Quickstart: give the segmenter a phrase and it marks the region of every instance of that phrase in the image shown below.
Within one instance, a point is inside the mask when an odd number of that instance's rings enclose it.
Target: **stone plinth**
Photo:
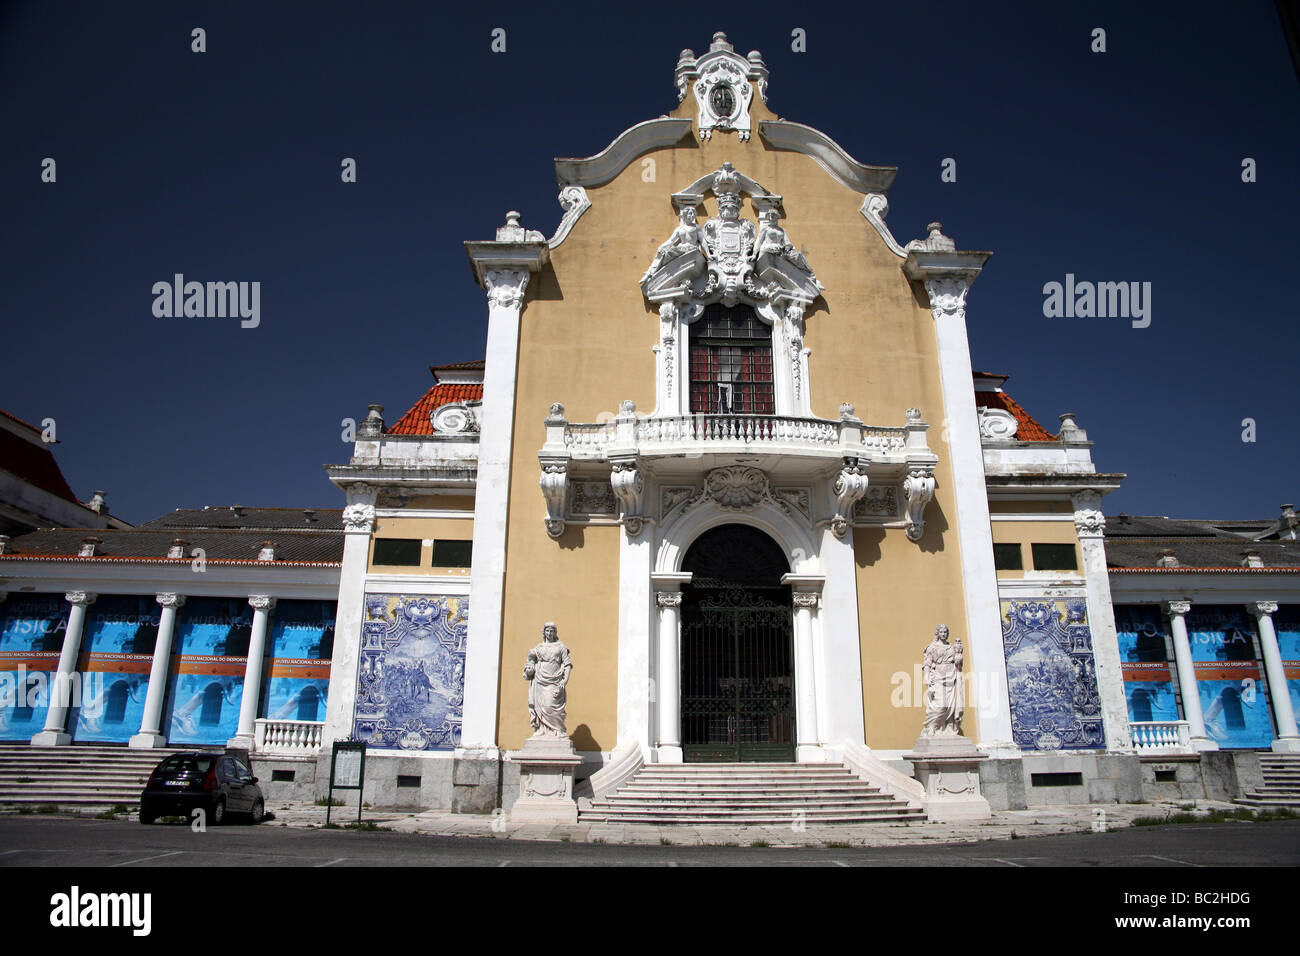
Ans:
[[[574,772],[583,760],[574,750],[569,737],[529,737],[521,750],[507,753],[507,758],[520,764],[520,795],[510,810],[512,822],[560,824],[573,824],[577,822],[578,810],[574,795]]]
[[[940,822],[987,819],[992,815],[990,805],[980,792],[979,763],[989,757],[976,750],[971,740],[963,736],[945,735],[918,738],[914,745],[914,752],[902,756],[913,765],[915,777],[925,788],[925,809],[928,820]]]

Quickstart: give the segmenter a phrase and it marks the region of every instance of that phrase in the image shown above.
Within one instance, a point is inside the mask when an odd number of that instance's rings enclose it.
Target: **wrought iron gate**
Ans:
[[[691,586],[684,596],[681,627],[682,661],[681,707],[684,759],[688,761],[794,761],[795,753],[793,684],[792,613],[788,587],[752,587],[716,581],[716,586]]]

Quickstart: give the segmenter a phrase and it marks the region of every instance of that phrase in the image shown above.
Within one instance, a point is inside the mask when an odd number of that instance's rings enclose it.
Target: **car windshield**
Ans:
[[[213,766],[214,758],[210,756],[190,754],[179,754],[167,758],[158,768],[160,773],[207,773]]]

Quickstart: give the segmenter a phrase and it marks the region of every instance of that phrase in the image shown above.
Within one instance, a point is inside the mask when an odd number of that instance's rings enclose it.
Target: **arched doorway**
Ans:
[[[681,617],[681,724],[683,759],[688,762],[793,761],[796,753],[791,594],[780,578],[790,569],[782,549],[763,532],[745,525],[724,525],[704,533],[689,547],[681,570],[693,573],[692,583],[683,589]]]

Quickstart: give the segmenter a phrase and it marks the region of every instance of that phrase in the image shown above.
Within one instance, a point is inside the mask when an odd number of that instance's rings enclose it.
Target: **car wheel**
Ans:
[[[250,814],[250,822],[256,824],[261,823],[265,815],[265,807],[263,798],[257,798],[252,807]]]
[[[141,824],[148,825],[153,824],[156,819],[156,815],[141,808],[139,812],[139,820]]]
[[[212,807],[211,818],[212,825],[217,826],[222,825],[225,820],[225,801],[219,798]]]

